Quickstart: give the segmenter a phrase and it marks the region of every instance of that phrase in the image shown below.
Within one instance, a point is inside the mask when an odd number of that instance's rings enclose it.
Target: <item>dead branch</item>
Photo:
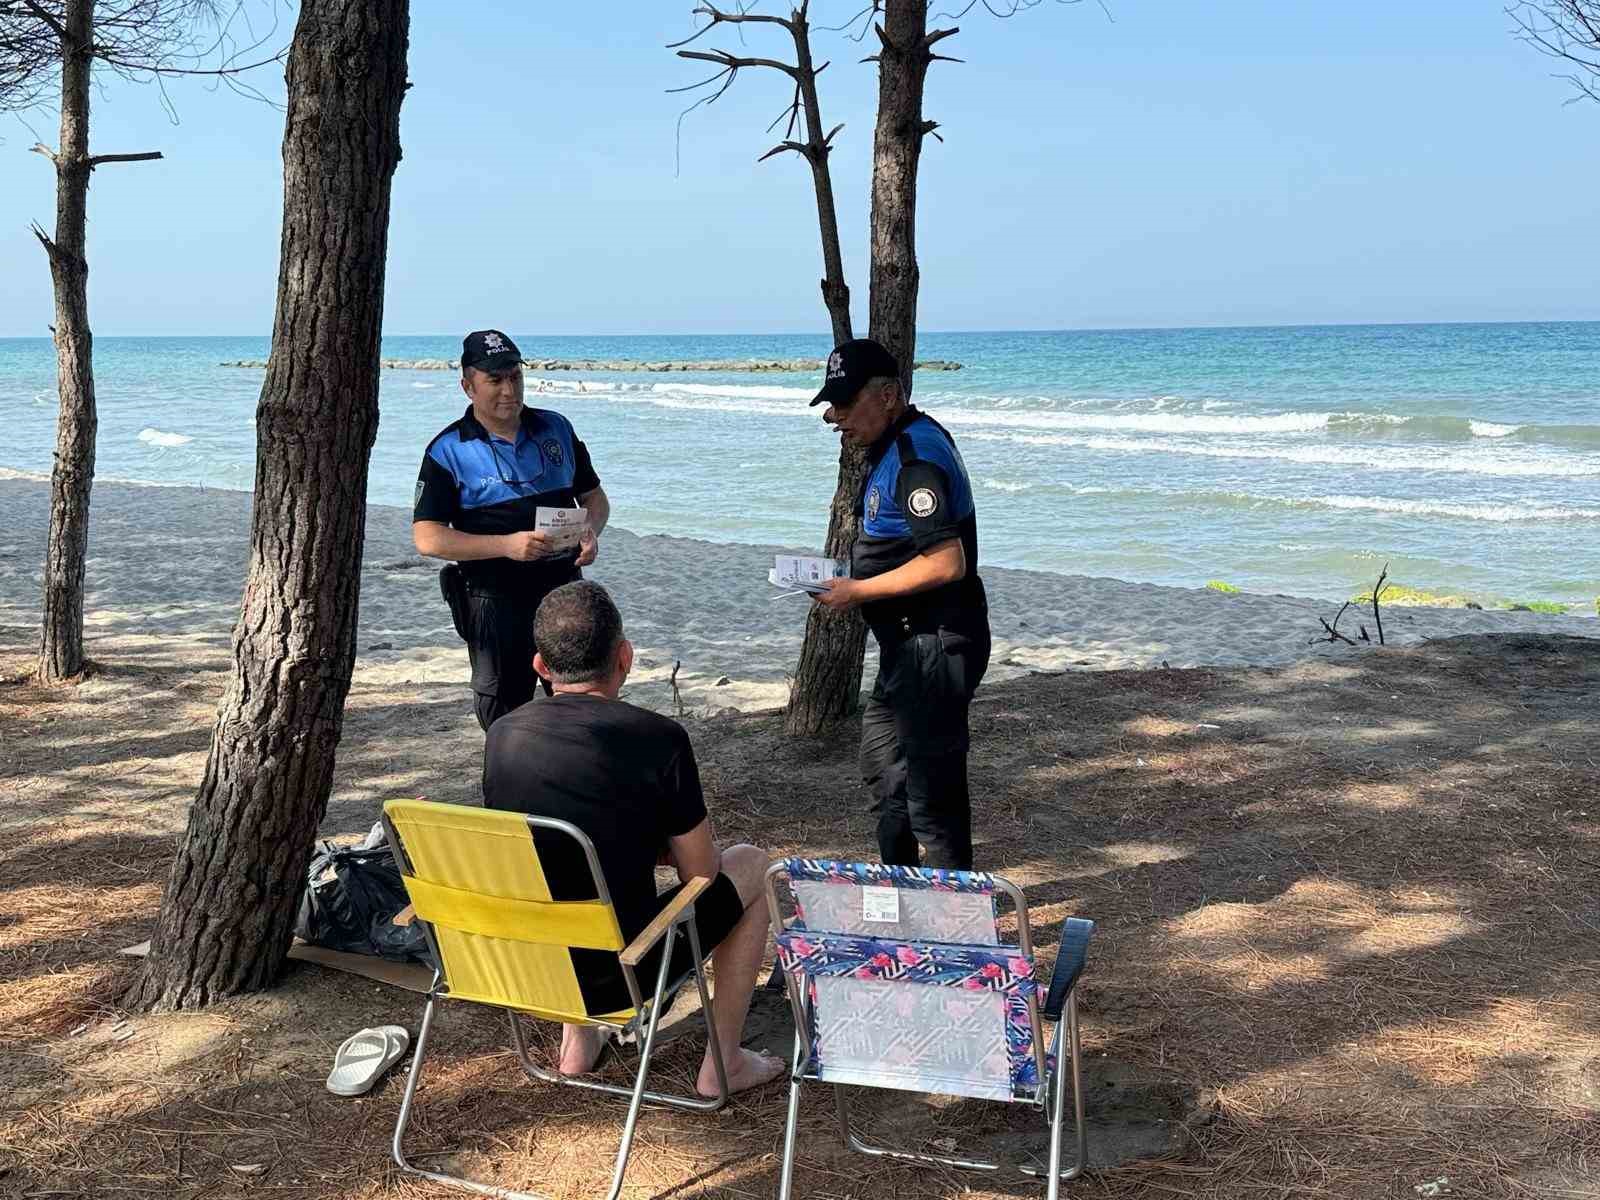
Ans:
[[[1593,0],[1518,0],[1504,10],[1517,26],[1516,36],[1540,52],[1572,67],[1574,72],[1561,76],[1577,89],[1579,95],[1571,98],[1568,103],[1586,97],[1600,102],[1600,4]]]
[[[681,660],[676,660],[669,681],[672,691],[675,713],[678,718],[682,718],[685,714],[685,708],[677,680],[679,671],[681,667]]]
[[[707,78],[670,92],[687,92],[714,87],[678,115],[680,133],[684,118],[697,107],[715,102],[731,87],[741,70],[757,66],[779,71],[794,83],[790,100],[767,128],[769,133],[782,124],[784,132],[780,141],[758,157],[758,163],[791,151],[805,160],[811,168],[816,196],[824,262],[823,298],[830,315],[836,344],[850,340],[849,293],[845,283],[828,159],[834,139],[844,125],[838,123],[824,134],[816,80],[829,63],[813,64],[807,16],[809,0],[800,0],[788,18],[740,10],[728,12],[706,1],[692,11],[708,21],[688,39],[670,45],[681,58],[712,63],[720,69]],[[695,50],[680,49],[720,25],[741,26],[745,24],[768,24],[787,30],[796,54],[792,63],[770,58],[735,54],[725,49]]]
[[[161,151],[119,154],[107,154],[91,156],[87,161],[87,165],[92,169],[106,163],[121,162],[152,161],[164,158]]]
[[[1380,594],[1387,577],[1387,563],[1386,563],[1374,587],[1372,597],[1372,603],[1375,621],[1377,626],[1379,644],[1384,646],[1385,642],[1381,620],[1380,603]]]
[[[102,5],[95,13],[87,52],[94,62],[133,82],[155,83],[170,114],[173,110],[162,81],[175,76],[208,76],[251,98],[271,102],[241,78],[259,68],[284,61],[287,48],[275,50],[282,5],[259,0],[270,19],[259,34],[250,10],[257,0],[120,0],[114,5]],[[62,0],[0,0],[0,111],[21,112],[56,98],[67,35]]]
[[[730,76],[741,69],[752,67],[766,67],[778,70],[792,77],[797,77],[797,71],[794,66],[775,59],[736,56],[725,50],[699,51],[686,50],[679,50],[678,55],[683,58],[707,61],[721,65]]]
[[[1325,618],[1318,618],[1328,637],[1312,639],[1312,644],[1323,642],[1343,642],[1354,647],[1356,643],[1347,636],[1338,632],[1337,627],[1338,622],[1352,602],[1348,601],[1341,607],[1331,626]]]

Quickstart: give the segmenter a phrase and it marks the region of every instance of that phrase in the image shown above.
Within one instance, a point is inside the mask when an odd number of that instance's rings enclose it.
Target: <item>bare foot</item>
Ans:
[[[738,1047],[730,1058],[727,1065],[728,1083],[730,1094],[740,1092],[769,1083],[783,1075],[789,1065],[781,1058]],[[708,1058],[703,1062],[697,1082],[697,1092],[706,1099],[719,1096],[715,1067]]]
[[[593,1027],[564,1024],[557,1071],[564,1076],[577,1076],[587,1074],[594,1070],[604,1048],[605,1031]]]

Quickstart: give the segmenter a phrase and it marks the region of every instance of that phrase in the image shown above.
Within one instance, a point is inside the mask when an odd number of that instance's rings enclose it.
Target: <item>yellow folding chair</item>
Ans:
[[[593,844],[583,832],[566,821],[418,800],[396,800],[385,803],[383,825],[400,862],[406,888],[438,966],[429,992],[393,1139],[393,1158],[404,1171],[506,1200],[543,1200],[537,1196],[415,1166],[406,1160],[402,1144],[422,1070],[437,1002],[444,999],[486,1004],[507,1011],[514,1045],[525,1070],[540,1080],[631,1097],[608,1198],[615,1200],[620,1192],[640,1108],[645,1100],[678,1108],[715,1112],[728,1102],[728,1085],[714,1026],[694,913],[696,899],[712,881],[695,877],[631,944],[625,944]],[[645,1088],[664,997],[670,997],[672,946],[680,926],[686,928],[695,964],[694,973],[719,1082],[717,1098],[659,1093]],[[638,1070],[632,1088],[563,1076],[533,1063],[518,1014],[642,1036]],[[596,894],[593,900],[555,901],[551,897],[532,830],[550,830],[565,836],[588,863]],[[633,1004],[617,1012],[587,1012],[569,952],[574,949],[615,951]],[[634,970],[657,942],[664,942],[652,995],[644,999]]]

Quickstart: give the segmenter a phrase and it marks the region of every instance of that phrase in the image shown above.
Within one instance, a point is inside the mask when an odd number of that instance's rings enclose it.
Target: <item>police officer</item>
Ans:
[[[811,404],[827,403],[823,419],[846,439],[868,448],[868,476],[856,509],[863,529],[853,548],[850,578],[835,580],[816,601],[841,612],[859,606],[880,647],[879,671],[863,716],[860,767],[873,796],[880,853],[885,864],[917,865],[920,841],[928,866],[967,869],[973,865],[967,768],[969,705],[990,658],[990,638],[985,591],[977,573],[978,553],[973,495],[964,462],[948,431],[906,401],[896,358],[877,342],[860,338],[837,347],[828,359],[825,384]]]
[[[593,562],[611,509],[586,447],[567,418],[553,411],[524,407],[521,352],[503,332],[488,329],[465,336],[461,358],[461,387],[471,402],[465,413],[431,440],[423,457],[414,497],[413,538],[419,553],[460,564],[446,567],[440,578],[458,630],[468,645],[477,720],[485,730],[499,716],[533,699],[535,689],[533,623],[538,603],[554,588],[582,577],[581,567]],[[585,507],[589,524],[577,548],[560,549],[535,526],[538,507]]]

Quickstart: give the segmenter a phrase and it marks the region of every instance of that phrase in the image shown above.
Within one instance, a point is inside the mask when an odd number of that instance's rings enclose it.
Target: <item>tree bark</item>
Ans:
[[[55,310],[54,339],[57,357],[59,409],[44,576],[42,628],[36,676],[44,683],[66,682],[82,677],[86,664],[83,640],[83,597],[91,489],[94,475],[97,420],[92,363],[92,340],[87,308],[86,207],[89,178],[89,122],[94,0],[69,0],[63,14],[60,143],[54,158],[57,186],[55,233],[53,240],[35,227],[51,268]]]
[[[920,275],[915,253],[915,224],[917,179],[923,139],[933,126],[921,117],[925,80],[932,55],[927,38],[927,0],[887,0],[883,23],[875,27],[880,41],[878,118],[875,135],[872,186],[869,334],[899,359],[902,390],[908,398],[912,393],[916,335],[916,317]]]
[[[926,71],[932,58],[927,35],[927,0],[886,0],[883,23],[875,27],[880,42],[878,118],[875,133],[872,185],[869,335],[898,357],[903,393],[911,396],[919,273],[915,255],[916,186],[922,139],[932,127],[921,118]],[[859,613],[837,614],[813,604],[785,718],[785,732],[791,735],[814,736],[855,710],[860,694],[867,630]],[[866,478],[865,452],[847,443],[841,448],[839,477],[830,512],[827,554],[847,558],[860,529],[856,509]]]
[[[866,629],[859,613],[837,613],[818,605],[811,605],[784,723],[785,732],[792,736],[815,736],[854,710],[860,692]],[[825,267],[821,290],[831,321],[835,345],[853,339],[849,291],[845,283],[835,207],[828,162],[829,148],[823,131],[803,6],[794,16],[799,86],[808,129],[808,159],[813,171]],[[860,527],[854,510],[864,476],[865,452],[849,443],[842,443],[836,488],[830,509],[824,553],[832,557],[848,558]]]
[[[816,73],[810,47],[806,4],[802,3],[791,16],[791,29],[797,53],[797,84],[805,115],[808,136],[806,157],[812,169],[817,205],[825,272],[820,284],[824,303],[829,313],[835,345],[851,340],[850,294],[845,279],[829,160],[831,146],[823,129],[816,83]]]
[[[368,465],[378,419],[379,345],[392,176],[400,157],[398,116],[406,85],[407,0],[302,0],[289,58],[280,275],[271,355],[256,417],[258,440],[249,570],[234,636],[232,679],[219,709],[205,774],[165,891],[151,950],[127,1001],[144,1009],[190,1008],[273,984],[282,970],[315,833],[325,811],[354,660]]]

